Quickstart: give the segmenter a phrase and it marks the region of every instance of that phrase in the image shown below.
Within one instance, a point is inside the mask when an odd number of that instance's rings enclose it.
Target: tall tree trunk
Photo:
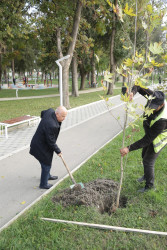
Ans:
[[[69,97],[69,85],[68,87],[69,81],[69,65],[64,65],[64,66],[62,70],[62,74],[63,90],[63,104],[66,108],[70,108]]]
[[[0,52],[0,89],[1,91],[2,81],[2,54]]]
[[[93,54],[91,60],[91,86],[94,87],[96,86],[96,72],[95,63],[94,52],[93,50]]]
[[[4,81],[6,85],[8,82],[8,80],[6,68],[5,66],[4,73],[4,79],[6,81]]]
[[[80,73],[81,79],[80,90],[83,90],[85,85],[86,75],[87,74],[84,68],[84,65],[83,64],[79,64]]]
[[[69,56],[71,57],[61,62],[62,67],[62,71],[63,89],[63,104],[66,108],[70,108],[69,97],[69,69],[73,55],[74,50],[76,42],[79,26],[81,15],[82,6],[82,2],[79,0],[78,0],[74,19],[73,24],[72,34],[71,37],[71,41],[68,48],[67,55],[71,55]],[[58,27],[57,32],[57,49],[59,58],[62,58],[63,56],[61,44],[61,37],[60,30]]]
[[[90,81],[90,72],[88,72],[87,75],[87,80]]]
[[[86,73],[87,72],[82,72],[81,75],[81,79],[80,90],[83,90],[85,85]]]
[[[39,71],[37,69],[37,83],[39,79]]]
[[[14,59],[12,59],[12,81],[13,79],[14,77],[15,79],[15,66]],[[12,47],[12,54],[14,50]]]
[[[111,37],[110,52],[110,73],[112,73],[113,74],[112,79],[112,83],[109,83],[107,94],[110,95],[114,94],[113,93],[113,89],[115,81],[115,70],[116,68],[114,56],[114,45],[116,30],[116,17],[117,19],[115,12],[113,12],[113,19],[112,30]],[[118,0],[114,0],[114,5],[117,6]]]
[[[7,67],[5,66],[3,71],[4,75],[4,82],[6,85],[7,83],[9,88],[9,84],[7,73]],[[2,51],[5,55],[6,52],[6,50],[5,46],[2,50]],[[2,83],[2,85],[3,85],[3,84]]]
[[[79,96],[78,89],[78,76],[77,69],[78,65],[77,62],[77,57],[75,52],[72,60],[72,96],[77,97]]]
[[[0,91],[2,88],[1,89],[2,84],[2,52],[3,54],[1,43],[0,45]]]
[[[11,62],[12,66],[12,81],[13,83],[13,79],[15,78],[15,72],[14,59],[12,59],[12,64]]]

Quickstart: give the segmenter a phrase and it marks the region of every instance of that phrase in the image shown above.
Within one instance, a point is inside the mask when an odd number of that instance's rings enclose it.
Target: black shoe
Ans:
[[[155,187],[149,187],[151,188],[147,187],[145,187],[143,188],[138,190],[138,192],[142,193],[150,191],[150,190],[154,190],[155,191],[156,190]]]
[[[42,186],[40,184],[39,188],[42,189],[49,189],[54,185],[50,184],[46,184],[48,185]]]
[[[143,176],[140,178],[136,180],[140,183],[142,183],[144,180],[145,182],[145,177]]]
[[[48,180],[54,180],[58,179],[58,176],[53,176],[51,174]]]

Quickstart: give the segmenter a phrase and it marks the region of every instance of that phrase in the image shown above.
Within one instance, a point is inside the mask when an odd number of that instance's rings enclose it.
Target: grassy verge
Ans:
[[[125,168],[124,178],[122,190],[122,195],[125,195],[128,199],[126,208],[120,208],[110,216],[107,214],[100,214],[96,208],[91,208],[82,206],[78,207],[73,206],[65,208],[59,204],[55,205],[51,199],[59,190],[68,187],[72,184],[69,178],[64,181],[48,195],[35,205],[27,212],[0,234],[0,249],[46,249],[50,250],[61,249],[149,249],[167,249],[167,238],[164,236],[160,236],[137,233],[129,233],[114,231],[101,230],[73,225],[59,224],[41,221],[40,218],[45,217],[101,224],[124,227],[161,231],[166,231],[167,219],[167,185],[166,159],[167,147],[161,153],[156,162],[155,175],[155,184],[158,190],[149,192],[142,194],[136,191],[143,186],[135,180],[143,174],[143,168],[141,164],[141,151],[132,152],[128,155],[127,164]],[[81,181],[85,183],[98,178],[108,178],[119,182],[120,172],[120,159],[119,148],[121,147],[122,135],[120,135],[102,149],[82,166],[74,175],[77,182]],[[141,131],[134,135],[134,140],[141,138],[143,131],[141,127]],[[129,127],[128,134],[131,132]]]
[[[53,108],[55,109],[58,105],[59,107],[60,99],[59,97],[48,97],[50,98],[45,98],[33,99],[6,101],[0,102],[0,117],[1,121],[17,117],[24,115],[35,115],[39,116],[42,110],[44,110],[49,108]],[[104,95],[104,91],[97,91],[99,92],[95,92],[84,94],[80,94],[80,96],[76,98],[77,97],[74,97],[70,96],[70,102],[71,108],[72,108],[86,104],[97,101],[101,99],[100,95]],[[118,95],[121,91],[119,89],[115,89],[114,91],[114,95]]]

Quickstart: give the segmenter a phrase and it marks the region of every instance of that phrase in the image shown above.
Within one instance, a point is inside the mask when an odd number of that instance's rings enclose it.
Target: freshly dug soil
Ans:
[[[110,179],[98,179],[84,184],[84,188],[83,188],[78,184],[74,186],[75,187],[71,189],[70,187],[66,189],[60,191],[57,195],[52,198],[53,202],[57,203],[57,202],[61,203],[65,207],[72,205],[80,206],[80,205],[96,207],[99,211],[100,213],[104,213],[106,212],[109,214],[114,211],[115,204],[118,188],[118,183]],[[125,207],[127,202],[127,198],[125,197],[121,197],[120,200],[120,207]]]

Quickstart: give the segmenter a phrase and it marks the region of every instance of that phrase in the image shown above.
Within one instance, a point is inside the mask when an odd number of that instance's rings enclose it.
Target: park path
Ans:
[[[52,174],[60,176],[57,181],[51,181],[55,185],[49,190],[43,190],[38,188],[39,184],[40,168],[38,161],[29,154],[29,144],[36,129],[36,125],[35,127],[28,127],[9,132],[9,139],[1,138],[0,141],[0,188],[1,192],[0,215],[0,231],[7,227],[9,225],[30,207],[48,193],[67,176],[67,172],[60,159],[56,154],[54,155],[52,168]],[[71,171],[74,171],[80,167],[85,162],[122,131],[121,127],[113,116],[120,117],[119,123],[123,124],[125,112],[123,108],[124,104],[120,99],[120,95],[110,98],[111,108],[110,113],[104,101],[100,101],[86,105],[70,110],[66,119],[63,123],[60,135],[57,142]],[[146,99],[136,94],[135,102],[144,104],[145,100]],[[72,183],[69,179],[69,185]],[[110,114],[111,111],[113,115]]]
[[[56,97],[60,95],[58,94],[42,95],[38,96],[33,96],[23,97],[19,97],[19,90],[18,92],[18,97],[2,98],[0,98],[0,101],[4,101],[17,100],[33,99],[43,98]],[[102,91],[103,89],[103,87],[98,87],[100,88],[93,88],[85,90],[81,90],[80,89],[79,94],[83,94],[88,93]],[[70,93],[69,93],[70,95],[72,94]]]

